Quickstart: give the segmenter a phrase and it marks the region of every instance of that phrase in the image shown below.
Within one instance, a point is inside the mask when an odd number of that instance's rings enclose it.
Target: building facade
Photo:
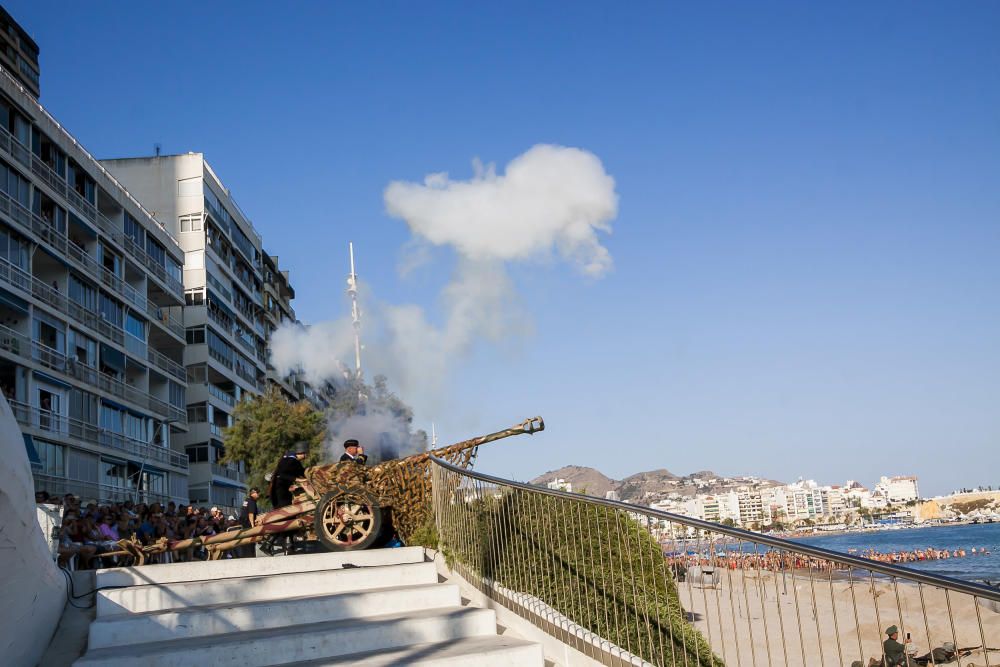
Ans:
[[[40,95],[39,48],[35,42],[1,5],[0,7],[0,66],[16,79],[36,100]]]
[[[215,505],[230,513],[235,513],[245,494],[245,474],[242,464],[224,463],[223,429],[232,424],[234,406],[245,397],[262,394],[266,383],[267,336],[265,302],[265,257],[259,235],[200,152],[176,155],[106,160],[102,163],[159,215],[184,252],[184,298],[183,317],[186,340],[184,362],[188,382],[187,411],[189,430],[178,441],[190,464],[189,481],[190,501],[200,505]],[[292,294],[285,274],[285,294]]]
[[[186,375],[183,365],[184,331],[176,316],[184,302],[181,248],[151,214],[36,102],[35,89],[5,70],[0,71],[0,384],[23,430],[38,489],[54,494],[72,492],[87,500],[182,501],[188,498],[188,460],[170,446],[187,432]]]

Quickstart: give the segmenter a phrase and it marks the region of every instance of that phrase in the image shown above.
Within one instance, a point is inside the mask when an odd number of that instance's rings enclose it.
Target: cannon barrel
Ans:
[[[525,420],[519,424],[500,431],[459,442],[445,447],[432,450],[401,459],[381,463],[373,467],[373,471],[385,464],[396,464],[415,465],[423,463],[433,456],[437,458],[443,458],[449,455],[471,449],[487,443],[516,435],[531,434],[544,430],[544,420],[538,416]]]

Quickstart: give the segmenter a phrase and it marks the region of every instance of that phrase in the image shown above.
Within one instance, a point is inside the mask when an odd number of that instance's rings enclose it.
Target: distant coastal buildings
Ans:
[[[855,518],[919,500],[918,481],[916,476],[882,476],[871,491],[853,479],[842,485],[819,485],[813,480],[802,480],[786,485],[760,486],[741,486],[725,492],[710,494],[697,493],[692,497],[685,497],[675,493],[650,504],[650,507],[708,521],[755,529],[767,527],[788,527],[833,522],[850,522]]]

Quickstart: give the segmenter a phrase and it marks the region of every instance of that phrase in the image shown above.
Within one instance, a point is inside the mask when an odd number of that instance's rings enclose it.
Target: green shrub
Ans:
[[[447,507],[441,548],[485,577],[501,586],[536,597],[586,629],[657,665],[723,665],[700,633],[686,619],[673,580],[670,576],[660,547],[643,527],[623,512],[554,497],[518,491],[503,497],[456,503]]]

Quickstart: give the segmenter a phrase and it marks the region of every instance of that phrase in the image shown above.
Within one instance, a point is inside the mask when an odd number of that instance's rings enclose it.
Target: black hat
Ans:
[[[301,453],[308,453],[309,447],[309,443],[306,441],[300,441],[296,442],[292,450],[292,452],[296,454]]]
[[[344,447],[345,449],[352,446],[360,446],[360,444],[358,440],[354,439],[349,439],[344,442]]]

